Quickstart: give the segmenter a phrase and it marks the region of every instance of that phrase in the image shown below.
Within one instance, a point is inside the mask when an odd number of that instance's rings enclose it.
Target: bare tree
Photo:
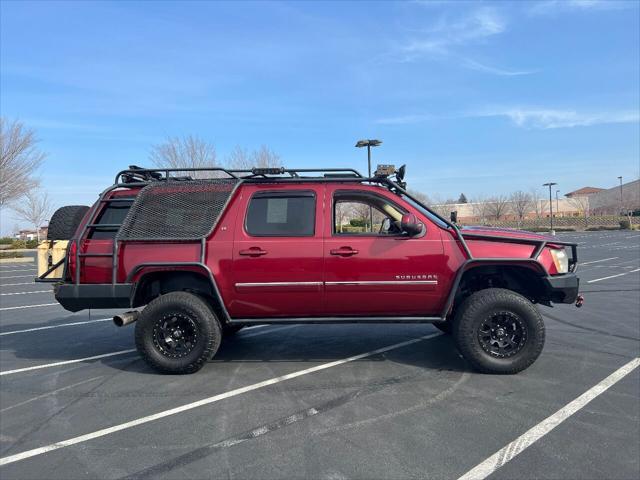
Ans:
[[[453,207],[451,206],[455,203],[450,199],[443,199],[440,195],[436,195],[431,198],[427,198],[428,203],[427,204],[432,210],[442,217],[448,218],[451,211]]]
[[[477,196],[471,203],[472,211],[475,217],[477,217],[481,224],[487,224],[487,219],[490,214],[490,207],[489,202],[486,198],[482,196]]]
[[[416,190],[410,189],[409,188],[408,193],[422,203],[428,206],[432,203],[428,196],[422,192]]]
[[[585,227],[589,226],[588,225],[588,218],[590,213],[590,209],[589,198],[587,195],[580,195],[576,196],[570,197],[568,199],[569,204],[571,205],[582,214],[585,223]]]
[[[492,197],[487,201],[488,214],[494,217],[498,221],[507,213],[509,206],[509,200],[507,196],[500,194]]]
[[[5,119],[0,117],[0,209],[25,194],[37,185],[37,180],[32,176],[45,158],[45,154],[36,147],[38,141],[33,130],[26,128],[19,120],[8,123]]]
[[[33,189],[24,194],[24,200],[19,203],[14,205],[12,208],[20,218],[32,224],[35,228],[38,242],[40,241],[40,229],[45,221],[48,220],[51,210],[50,202],[47,193],[42,194],[37,189]]]
[[[251,154],[244,148],[237,146],[231,152],[227,160],[228,167],[235,169],[244,169],[249,170],[253,168],[262,168],[277,167],[281,166],[280,156],[263,144],[258,150],[254,150]]]
[[[531,190],[532,203],[532,207],[535,214],[538,219],[544,218],[546,214],[549,210],[549,202],[541,197],[536,189]]]
[[[150,160],[158,167],[163,168],[213,168],[218,167],[216,152],[214,145],[203,140],[196,136],[189,135],[182,137],[168,137],[163,143],[152,146],[149,156]],[[212,173],[200,172],[195,172],[188,174],[195,178],[210,177],[218,176]]]
[[[633,213],[636,210],[640,208],[640,184],[636,180],[636,184],[626,185],[622,192],[621,207],[620,215],[626,215],[628,221],[630,226],[632,225]]]
[[[521,227],[523,221],[527,214],[531,212],[533,200],[531,194],[526,192],[520,191],[515,191],[510,196],[510,206],[513,213],[517,216],[518,222],[518,226]]]

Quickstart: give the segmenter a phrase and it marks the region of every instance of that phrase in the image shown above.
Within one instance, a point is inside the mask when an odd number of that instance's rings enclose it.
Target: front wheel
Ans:
[[[528,299],[510,290],[492,288],[479,291],[467,298],[457,310],[453,325],[453,336],[459,350],[465,359],[476,369],[484,373],[501,374],[513,374],[524,370],[534,363],[542,351],[545,339],[545,328],[543,320],[538,310]]]
[[[201,369],[204,365],[218,350],[222,336],[222,330],[219,322],[210,308],[202,298],[187,292],[171,292],[153,299],[141,313],[136,323],[135,334],[136,347],[140,354],[151,367],[162,373],[179,374],[192,373]]]

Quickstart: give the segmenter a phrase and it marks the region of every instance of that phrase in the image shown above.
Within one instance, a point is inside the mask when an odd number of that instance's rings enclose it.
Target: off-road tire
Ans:
[[[89,208],[88,206],[74,205],[72,206],[64,206],[55,211],[50,220],[48,228],[47,240],[70,240],[73,236],[79,225]]]
[[[201,369],[208,360],[213,357],[219,348],[222,336],[222,330],[219,322],[212,310],[203,298],[188,292],[171,292],[160,296],[151,301],[144,309],[137,320],[135,330],[135,341],[138,352],[150,366],[161,373],[176,374],[184,374],[193,373]],[[196,336],[192,349],[183,356],[174,358],[163,352],[159,344],[161,340],[157,330],[162,319],[169,319],[177,314],[195,325]]]
[[[510,290],[495,288],[491,288],[476,292],[467,298],[457,310],[454,321],[452,333],[458,349],[465,359],[477,370],[484,373],[497,374],[514,374],[524,370],[534,363],[543,350],[545,338],[545,327],[542,317],[536,307],[526,298]],[[497,357],[483,349],[480,339],[480,329],[483,323],[493,315],[500,315],[504,313],[516,316],[519,322],[524,326],[525,338],[520,349],[510,356],[503,358]]]

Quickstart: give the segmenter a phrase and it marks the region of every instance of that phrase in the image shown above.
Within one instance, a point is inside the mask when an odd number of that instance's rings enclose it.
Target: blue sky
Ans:
[[[255,149],[264,143],[277,152],[288,167],[353,166],[366,171],[365,152],[352,147],[358,138],[380,138],[385,143],[374,151],[374,163],[407,163],[409,186],[439,198],[484,195],[534,187],[552,179],[563,193],[587,185],[609,187],[616,184],[618,174],[629,180],[640,176],[640,14],[638,1],[569,0],[518,2],[255,2],[70,2],[1,2],[0,109],[3,117],[19,119],[36,130],[48,157],[39,176],[56,205],[92,202],[117,171],[131,164],[148,165],[149,148],[170,135],[195,134],[215,144],[221,161],[236,144]],[[1,231],[6,234],[17,222],[4,211]]]

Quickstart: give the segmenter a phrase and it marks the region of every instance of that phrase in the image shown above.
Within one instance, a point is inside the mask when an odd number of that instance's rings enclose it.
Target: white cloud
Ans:
[[[451,21],[443,17],[432,27],[426,31],[424,37],[412,40],[402,48],[408,55],[433,54],[447,54],[452,47],[465,45],[489,37],[502,33],[506,28],[506,21],[494,9],[483,7],[460,19]]]
[[[618,111],[591,113],[581,113],[571,110],[543,109],[532,109],[513,108],[509,109],[504,109],[474,113],[468,116],[487,117],[508,117],[516,126],[531,129],[545,129],[568,128],[604,124],[627,123],[636,123],[640,121],[640,112],[636,111]]]
[[[578,11],[591,11],[616,10],[630,8],[636,3],[632,1],[616,0],[545,0],[534,3],[529,9],[530,15],[553,15],[565,12]]]
[[[503,117],[508,119],[517,127],[528,129],[549,129],[582,127],[605,124],[636,123],[640,122],[640,111],[615,111],[591,113],[579,112],[572,110],[549,109],[543,108],[525,108],[513,107],[511,108],[493,108],[464,113],[455,113],[445,116],[438,116],[430,114],[411,114],[394,116],[377,119],[375,123],[387,125],[405,125],[422,123],[430,120],[483,117]]]
[[[502,76],[514,76],[529,75],[538,72],[538,70],[510,70],[492,66],[481,63],[472,59],[466,58],[461,58],[461,64],[466,67],[475,70],[482,72],[489,73]]]
[[[507,19],[491,7],[481,7],[462,17],[453,20],[449,17],[443,16],[433,25],[416,36],[401,47],[401,60],[405,62],[411,62],[424,58],[447,59],[465,68],[494,75],[509,76],[527,75],[536,72],[528,70],[513,70],[486,64],[457,53],[468,46],[483,42],[506,31],[507,27]]]

